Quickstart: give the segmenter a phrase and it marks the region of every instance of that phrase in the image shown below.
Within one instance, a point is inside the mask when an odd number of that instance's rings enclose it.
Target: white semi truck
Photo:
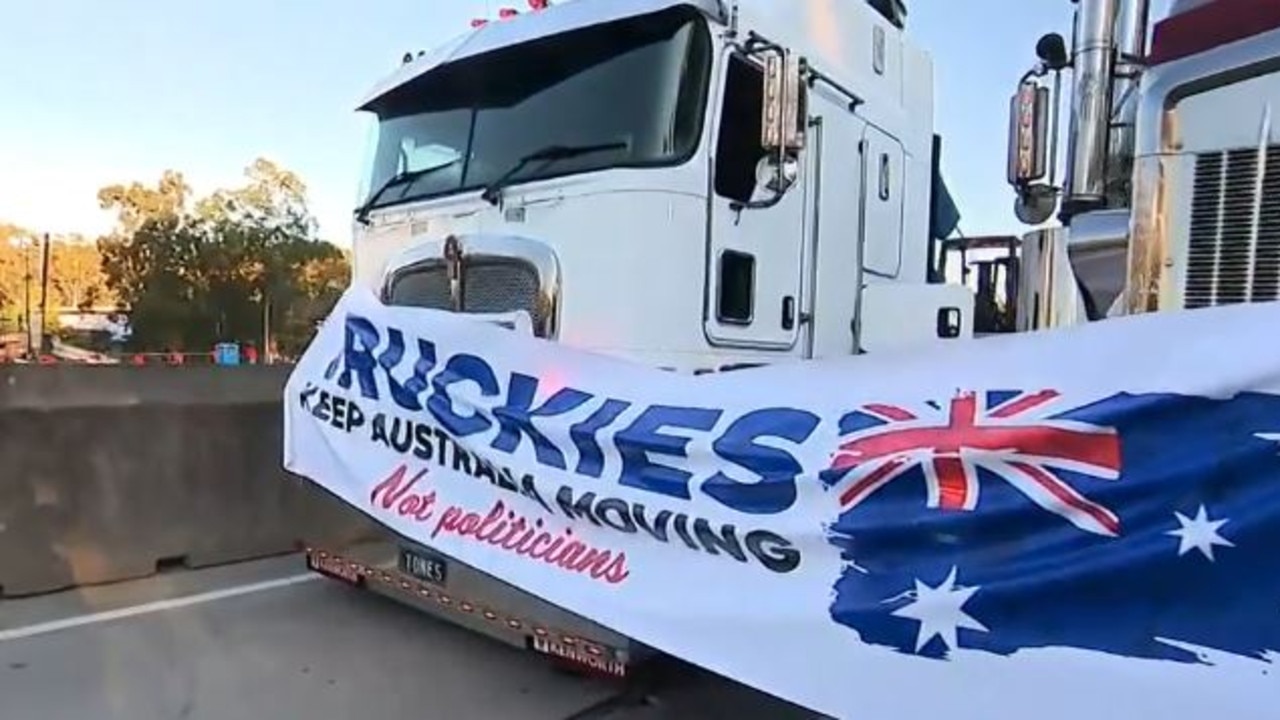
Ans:
[[[820,358],[950,342],[986,333],[1028,331],[1122,314],[1280,298],[1280,164],[1270,110],[1280,98],[1280,4],[1270,0],[1178,1],[1148,41],[1148,0],[1078,0],[1072,44],[1053,34],[1037,43],[1038,64],[1023,78],[1011,104],[1009,170],[1020,221],[1041,226],[1057,213],[1062,225],[1018,237],[952,238],[958,218],[940,178],[931,59],[906,35],[903,0],[575,0],[551,7],[534,0],[535,12],[487,23],[433,51],[412,55],[360,105],[374,120],[355,226],[354,281],[375,289],[386,302],[480,314],[544,338],[681,372],[717,372],[789,359]],[[373,543],[307,549],[307,566],[503,640],[618,676],[651,651],[432,550],[389,534]],[[1057,184],[1058,91],[1064,70],[1073,76],[1064,180]],[[946,262],[960,253],[978,288],[947,281]],[[985,248],[999,256],[968,264],[967,254]]]

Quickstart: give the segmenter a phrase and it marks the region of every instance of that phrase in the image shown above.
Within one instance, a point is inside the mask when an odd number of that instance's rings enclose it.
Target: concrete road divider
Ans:
[[[7,366],[0,368],[0,596],[16,596],[145,576],[168,564],[202,566],[290,552],[307,541],[343,542],[372,536],[373,524],[306,481],[281,469],[281,395],[290,367],[189,367],[65,366]]]

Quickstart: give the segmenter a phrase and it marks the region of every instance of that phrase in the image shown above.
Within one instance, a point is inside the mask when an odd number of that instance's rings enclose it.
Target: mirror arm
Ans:
[[[748,36],[746,41],[740,45],[742,52],[749,56],[770,52],[775,52],[781,55],[786,51],[779,45],[767,39],[755,31],[749,31]]]
[[[730,209],[735,212],[740,212],[744,210],[768,209],[778,204],[786,193],[773,190],[772,196],[764,200],[743,202],[733,201],[730,204]]]
[[[811,89],[820,81],[848,99],[848,108],[850,112],[856,112],[857,108],[866,101],[829,76],[814,68],[805,58],[801,58],[800,63],[802,75],[806,78],[807,85]]]

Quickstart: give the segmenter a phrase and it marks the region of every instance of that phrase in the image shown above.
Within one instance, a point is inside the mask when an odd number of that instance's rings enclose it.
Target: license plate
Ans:
[[[442,557],[431,553],[409,548],[400,547],[399,565],[400,571],[417,579],[444,587],[447,581],[448,571],[448,562]]]
[[[357,586],[360,581],[360,574],[343,561],[332,557],[320,558],[315,555],[308,555],[307,560],[308,566],[313,570],[325,575]]]
[[[591,671],[603,673],[614,677],[623,678],[627,676],[627,664],[617,658],[617,652],[610,650],[605,650],[603,656],[596,656],[573,647],[561,644],[540,636],[532,639],[532,648],[537,652],[556,657]]]

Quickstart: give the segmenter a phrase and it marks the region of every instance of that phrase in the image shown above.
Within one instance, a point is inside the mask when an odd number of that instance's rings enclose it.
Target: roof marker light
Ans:
[[[536,12],[550,8],[551,4],[550,0],[526,0],[528,6],[531,12]],[[515,17],[520,14],[517,9],[509,7],[504,7],[498,10],[498,20],[507,20]],[[488,24],[491,20],[484,18],[475,18],[470,21],[471,28],[476,29],[480,28]]]

